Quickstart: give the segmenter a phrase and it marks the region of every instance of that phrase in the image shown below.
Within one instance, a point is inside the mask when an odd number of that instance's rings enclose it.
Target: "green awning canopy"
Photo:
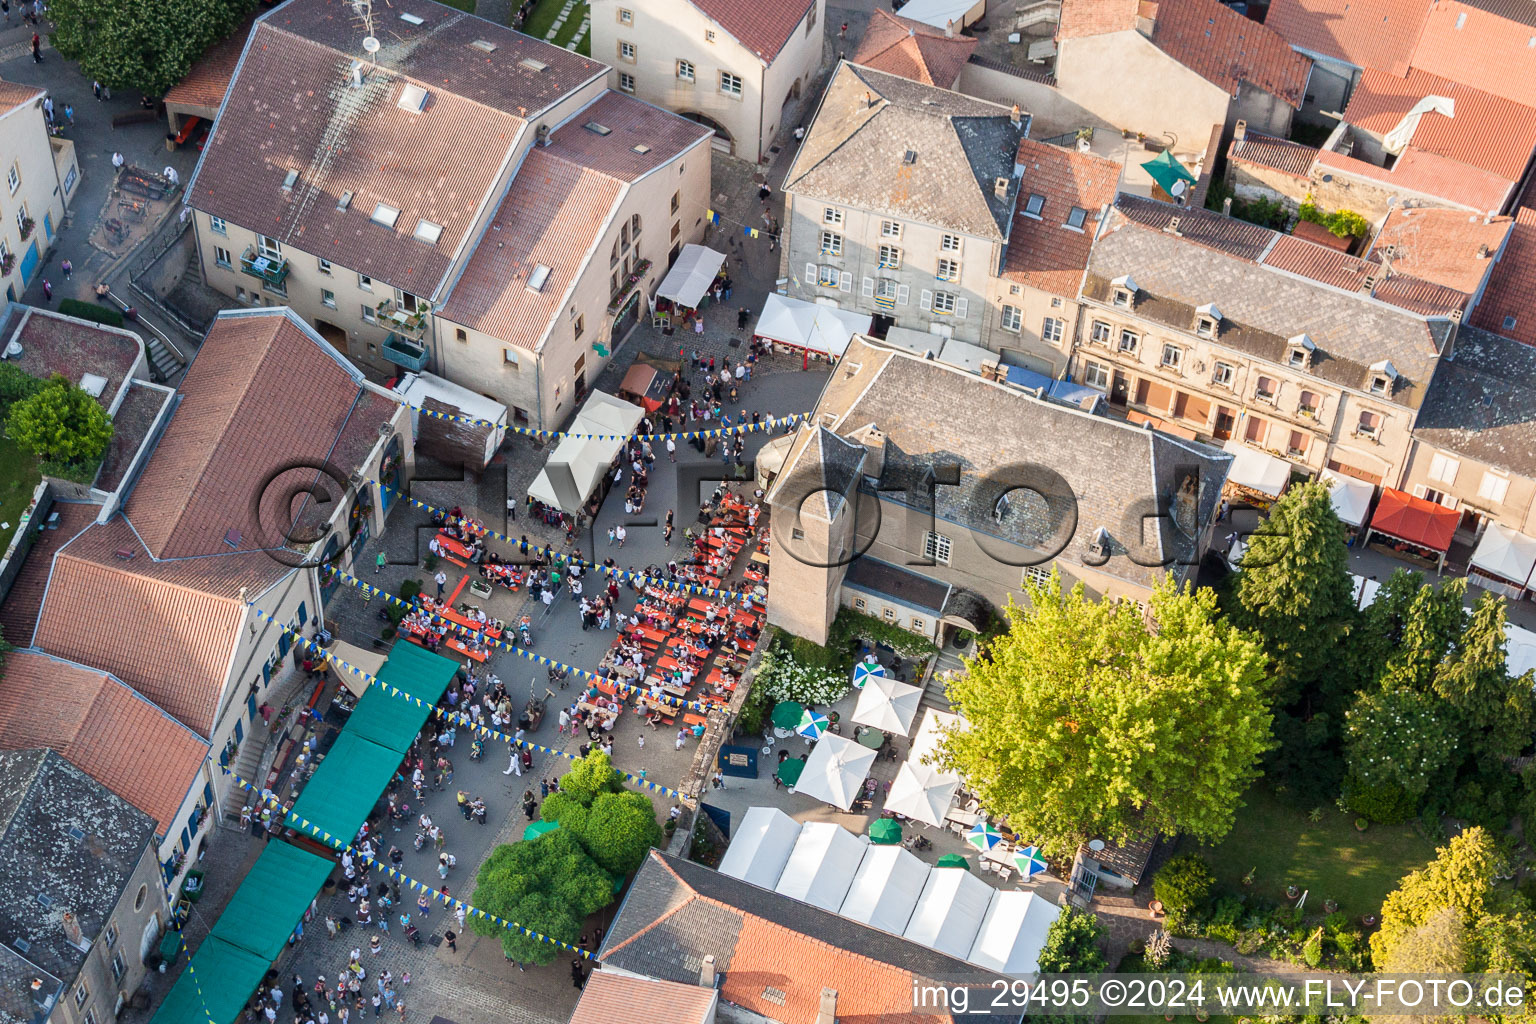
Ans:
[[[535,821],[526,826],[523,835],[523,840],[528,841],[534,840],[547,833],[559,828],[558,822],[544,821]]]
[[[292,931],[334,867],[334,862],[286,843],[268,842],[209,934],[272,961],[279,957]]]
[[[151,1024],[234,1024],[239,1018],[248,999],[265,977],[270,961],[211,935],[205,939],[152,1018]]]
[[[359,700],[347,723],[346,732],[403,754],[415,738],[456,674],[458,667],[456,663],[411,643],[397,643],[378,675],[380,682],[396,688],[421,701],[421,705],[401,694],[391,694],[377,685],[371,686]]]
[[[1156,184],[1168,195],[1176,197],[1197,183],[1197,178],[1173,157],[1169,151],[1165,150],[1153,159],[1142,164],[1141,167],[1146,170]],[[1185,182],[1184,186],[1176,185],[1180,181]]]
[[[293,806],[292,814],[309,822],[306,826],[290,819],[290,825],[328,846],[351,843],[402,760],[402,753],[358,737],[347,728],[340,734]]]

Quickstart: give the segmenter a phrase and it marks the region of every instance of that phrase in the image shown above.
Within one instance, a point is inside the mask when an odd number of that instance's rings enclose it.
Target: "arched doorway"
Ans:
[[[386,514],[399,490],[403,467],[403,460],[401,456],[402,443],[400,434],[395,434],[387,445],[380,464],[380,495],[381,511]]]
[[[729,154],[734,154],[734,139],[728,129],[721,123],[705,114],[696,112],[682,111],[681,116],[690,119],[711,129],[715,134],[711,142],[715,150]]]

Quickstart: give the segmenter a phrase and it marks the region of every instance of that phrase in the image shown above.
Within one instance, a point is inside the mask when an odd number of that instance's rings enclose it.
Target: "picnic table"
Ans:
[[[440,531],[436,536],[439,546],[446,552],[465,560],[470,560],[473,554],[471,549],[459,541]]]

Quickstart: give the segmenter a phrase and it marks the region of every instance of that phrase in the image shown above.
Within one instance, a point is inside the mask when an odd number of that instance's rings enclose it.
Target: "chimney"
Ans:
[[[946,38],[953,38],[955,33],[954,19],[950,19],[946,22],[945,33]]]
[[[994,193],[997,198],[1006,199],[1008,195],[1011,178],[998,176],[994,182]]]
[[[714,988],[717,982],[716,957],[711,953],[703,958],[699,974],[699,983],[701,987]]]
[[[77,917],[71,912],[66,910],[62,913],[61,920],[62,929],[67,939],[73,945],[80,948],[83,944],[82,933]]]
[[[1180,236],[1179,226],[1181,218],[1177,215],[1171,217],[1165,229],[1169,233],[1175,236]]]
[[[551,133],[547,124],[540,124],[536,130],[536,144],[542,147],[549,145]]]
[[[1010,119],[1011,125],[1015,128],[1019,128],[1022,124],[1022,111],[1020,105],[1016,103],[1011,108]]]
[[[1223,216],[1231,217],[1232,197],[1229,196],[1223,199],[1223,208],[1222,210]]]
[[[1246,120],[1240,119],[1235,122],[1233,137],[1234,141],[1240,142],[1245,140],[1246,134]]]
[[[815,1019],[815,1024],[835,1024],[836,1016],[837,990],[830,988],[823,988],[820,995],[820,1001],[817,1015]]]
[[[872,108],[875,102],[871,92],[866,91],[864,99],[865,99],[865,108]]]
[[[1491,257],[1491,251],[1488,245],[1482,243],[1478,248],[1476,255],[1479,259],[1486,259]]]

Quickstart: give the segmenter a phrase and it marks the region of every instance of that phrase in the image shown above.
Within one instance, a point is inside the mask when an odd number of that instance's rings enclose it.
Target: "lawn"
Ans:
[[[476,0],[440,0],[442,3],[465,12],[473,14],[476,6]]]
[[[0,552],[7,545],[19,523],[20,517],[29,504],[32,492],[41,478],[35,459],[9,439],[0,435],[0,524],[9,524],[0,528]]]
[[[1434,858],[1434,846],[1408,826],[1371,825],[1366,832],[1356,831],[1352,818],[1331,805],[1323,807],[1321,820],[1313,824],[1305,812],[1284,805],[1261,783],[1244,796],[1247,805],[1238,814],[1232,833],[1206,856],[1221,886],[1241,890],[1243,877],[1253,870],[1252,892],[1277,902],[1284,900],[1287,884],[1309,891],[1307,910],[1330,898],[1338,901],[1341,910],[1353,917],[1378,913],[1384,897],[1397,887],[1403,876]]]
[[[521,29],[524,33],[538,39],[544,39],[564,7],[566,0],[539,0]],[[564,48],[573,39],[588,15],[588,5],[584,2],[577,2],[551,42]],[[576,52],[590,57],[590,30],[577,46]],[[514,17],[518,5],[514,3]]]

